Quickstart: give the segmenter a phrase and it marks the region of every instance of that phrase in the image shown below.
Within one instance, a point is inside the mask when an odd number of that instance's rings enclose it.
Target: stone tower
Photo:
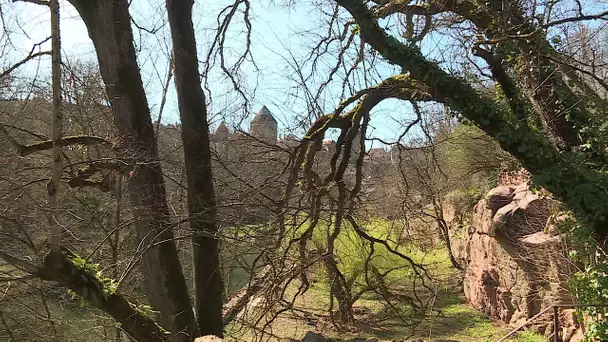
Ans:
[[[225,122],[222,121],[215,131],[215,136],[218,141],[226,141],[228,138],[230,133],[229,132],[228,128],[225,123]]]
[[[271,142],[275,142],[277,139],[277,128],[278,124],[276,120],[266,106],[263,106],[251,122],[250,127],[250,134],[255,137],[259,139],[265,140]]]

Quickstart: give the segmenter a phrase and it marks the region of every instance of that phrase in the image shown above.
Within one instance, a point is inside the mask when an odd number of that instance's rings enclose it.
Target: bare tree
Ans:
[[[218,247],[215,194],[212,173],[210,139],[205,98],[200,82],[195,36],[192,20],[192,7],[194,0],[168,0],[167,5],[172,35],[175,60],[175,79],[179,102],[185,163],[188,188],[188,208],[191,229],[195,236],[193,236],[196,313],[200,332],[204,335],[210,334],[223,337],[223,288]]]
[[[369,265],[380,248],[408,264],[416,281],[432,292],[425,268],[400,251],[391,241],[366,232],[362,201],[366,200],[365,157],[372,112],[388,99],[416,103],[427,102],[444,104],[457,117],[474,123],[522,163],[534,175],[537,182],[567,202],[600,237],[605,237],[608,206],[605,194],[606,134],[595,122],[602,122],[606,113],[604,85],[593,61],[573,62],[572,55],[556,50],[547,37],[550,29],[571,23],[606,19],[605,12],[564,11],[555,18],[555,1],[529,6],[521,1],[471,1],[431,0],[426,2],[342,0],[319,5],[330,17],[327,36],[321,37],[303,64],[293,58],[297,81],[310,111],[297,125],[307,133],[298,145],[288,148],[264,145],[288,156],[279,174],[259,177],[281,184],[283,197],[275,198],[228,169],[227,173],[240,187],[249,189],[272,218],[263,233],[255,235],[267,248],[256,257],[252,269],[262,265],[271,280],[260,285],[254,276],[235,309],[223,310],[223,289],[219,251],[219,221],[212,167],[208,101],[201,86],[192,16],[193,0],[166,0],[173,45],[175,78],[181,119],[179,147],[183,149],[188,214],[173,223],[166,182],[170,175],[163,172],[157,139],[161,132],[155,132],[134,45],[129,1],[69,0],[81,16],[92,40],[117,134],[115,141],[92,136],[62,136],[56,129],[50,140],[36,135],[37,143],[21,144],[24,132],[3,123],[0,133],[23,157],[53,148],[55,167],[52,184],[57,184],[61,150],[79,146],[112,148],[113,158],[86,161],[83,170],[67,165],[63,176],[73,188],[88,187],[107,191],[111,172],[125,176],[139,246],[126,272],[140,263],[148,301],[161,317],[157,324],[142,307],[128,301],[107,279],[99,278],[91,262],[60,245],[59,234],[53,234],[52,249],[41,262],[32,262],[0,250],[0,257],[23,274],[57,282],[115,318],[123,330],[138,340],[191,340],[199,334],[223,334],[224,316],[233,317],[256,288],[264,294],[270,306],[280,307],[271,316],[292,308],[294,300],[309,288],[309,269],[319,263],[326,269],[330,283],[331,317],[349,326],[354,320],[353,305],[364,291],[375,291],[390,308],[396,297],[385,285],[382,273]],[[419,45],[441,30],[448,30],[467,51],[469,69],[453,72],[423,53]],[[366,252],[365,287],[356,289],[341,265],[337,241],[347,233],[354,233]],[[240,95],[248,100],[222,55],[228,26],[238,9],[242,8],[249,31],[249,1],[238,1],[227,7],[211,50],[219,52],[220,68]],[[179,256],[174,228],[187,225],[192,243],[195,302],[192,306],[184,264]],[[321,149],[330,129],[339,132],[335,147],[321,168]],[[46,245],[19,237],[38,255],[45,255]],[[414,124],[402,126],[398,144],[413,131]],[[311,250],[309,242],[321,231],[326,239]],[[237,68],[250,54],[250,35],[245,50],[236,62]],[[323,75],[316,90],[309,86],[311,75]],[[403,24],[402,36],[395,27],[385,28],[384,21]],[[424,299],[408,298],[413,306],[424,307]],[[296,296],[286,295],[286,290],[297,283]],[[436,216],[441,212],[441,203],[431,201]],[[333,57],[327,73],[323,68],[326,56]],[[336,82],[339,94],[326,100]],[[41,56],[33,49],[24,62]],[[6,69],[8,74],[18,68],[20,62]],[[203,84],[208,85],[209,70],[205,70]],[[54,71],[53,85],[59,84]],[[390,63],[398,69],[383,68]]]

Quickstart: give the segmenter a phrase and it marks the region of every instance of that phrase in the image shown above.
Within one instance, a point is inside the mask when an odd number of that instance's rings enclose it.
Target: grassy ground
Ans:
[[[256,340],[277,341],[288,338],[300,339],[309,331],[314,331],[335,341],[347,341],[355,338],[375,338],[381,341],[402,341],[448,339],[460,341],[497,341],[512,329],[504,324],[493,322],[467,304],[459,293],[455,292],[450,293],[446,292],[442,293],[435,307],[441,312],[424,319],[414,330],[405,323],[396,318],[378,321],[373,312],[381,306],[375,300],[362,300],[355,308],[359,321],[357,325],[357,331],[346,332],[337,330],[332,324],[326,313],[328,299],[324,288],[313,287],[295,303],[296,312],[291,312],[280,315],[269,328],[267,334],[239,328],[232,326],[228,331],[228,340],[235,341],[252,341]],[[523,332],[508,341],[515,342],[538,342],[545,341],[543,337],[530,332]]]
[[[438,290],[433,306],[434,311],[420,322],[414,322],[406,315],[400,319],[383,311],[384,306],[372,295],[363,297],[355,305],[357,324],[355,331],[340,331],[334,327],[327,313],[329,305],[328,288],[322,280],[313,284],[311,288],[294,303],[294,310],[279,315],[267,328],[264,334],[242,325],[233,324],[228,330],[228,341],[278,341],[289,338],[300,339],[310,330],[337,341],[347,341],[356,337],[375,338],[381,341],[411,341],[419,339],[430,341],[441,339],[448,339],[460,341],[497,341],[508,333],[512,328],[505,324],[494,322],[467,304],[458,281],[460,277],[457,271],[450,267],[449,260],[444,250],[438,249],[428,253],[422,253],[409,249],[409,255],[415,255],[419,262],[424,262],[437,280]],[[508,340],[514,342],[537,342],[544,341],[543,337],[530,332],[523,332]],[[403,284],[408,282],[409,278],[400,278]],[[404,271],[398,277],[403,277],[408,273]],[[402,312],[408,312],[405,304],[403,308]]]
[[[286,338],[300,339],[309,331],[315,331],[335,341],[347,341],[356,337],[374,337],[381,341],[395,341],[422,339],[429,341],[440,339],[451,339],[459,341],[497,341],[511,329],[505,325],[493,322],[466,304],[458,293],[443,292],[435,306],[442,312],[425,320],[413,331],[397,318],[379,322],[373,314],[380,306],[377,301],[369,299],[361,300],[356,307],[357,317],[360,321],[357,326],[357,331],[341,332],[334,327],[326,314],[328,300],[325,286],[314,286],[295,303],[296,311],[283,313],[268,329],[266,334],[262,334],[252,329],[240,329],[236,325],[229,326],[227,340],[232,341],[279,341]],[[90,308],[69,307],[52,304],[50,308],[57,330],[61,331],[61,341],[109,341],[114,334],[112,322],[99,316],[99,312]],[[10,322],[16,334],[22,337],[28,336],[26,341],[47,341],[53,329],[22,314],[25,325]],[[539,342],[544,341],[543,337],[530,333],[523,333],[510,340],[514,342]],[[10,341],[9,337],[1,333],[3,329],[0,327],[0,340]],[[47,334],[39,336],[35,330]],[[33,322],[38,329],[31,330]],[[9,307],[4,306],[2,311],[6,312]]]

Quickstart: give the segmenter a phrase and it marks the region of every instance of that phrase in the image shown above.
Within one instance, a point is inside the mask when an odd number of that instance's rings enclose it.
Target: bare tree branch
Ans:
[[[30,262],[16,257],[8,253],[4,252],[0,250],[0,257],[8,263],[16,267],[21,270],[29,273],[36,274],[39,270],[38,266],[35,265]]]
[[[551,27],[567,23],[592,20],[608,20],[608,11],[606,11],[601,13],[593,15],[583,15],[575,17],[565,18],[554,21],[548,23],[543,25],[542,27],[546,29]]]
[[[4,125],[0,123],[0,135],[4,135],[9,141],[21,156],[26,156],[33,153],[51,149],[53,146],[53,140],[48,140],[36,143],[25,145],[21,144],[8,133],[4,127]],[[82,135],[80,136],[70,136],[61,138],[61,146],[86,145],[88,146],[93,145],[99,145],[99,144],[111,146],[111,142],[104,138],[93,136]]]
[[[10,67],[4,70],[0,73],[0,78],[8,75],[21,66],[27,62],[38,57],[47,55],[51,55],[51,51],[44,51],[42,52],[32,53],[27,56],[23,59]]]

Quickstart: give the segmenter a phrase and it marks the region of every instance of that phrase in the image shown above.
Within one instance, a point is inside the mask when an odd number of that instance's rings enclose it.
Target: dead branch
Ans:
[[[12,0],[13,3],[18,2],[23,2],[35,4],[37,5],[50,6],[50,1],[40,0]]]
[[[266,283],[267,278],[272,270],[271,265],[267,265],[264,269],[254,276],[252,280],[233,295],[224,306],[223,311],[223,318],[224,326],[228,325],[242,311],[249,301],[252,296],[259,292]]]
[[[575,17],[564,18],[556,21],[550,22],[542,26],[544,29],[563,24],[567,23],[571,23],[575,22],[593,20],[608,20],[608,11],[592,15],[582,15]]]
[[[47,55],[49,55],[52,53],[49,51],[41,51],[43,52],[31,53],[23,59],[10,67],[4,70],[0,73],[0,78],[5,77],[18,68],[29,61],[36,58]]]

